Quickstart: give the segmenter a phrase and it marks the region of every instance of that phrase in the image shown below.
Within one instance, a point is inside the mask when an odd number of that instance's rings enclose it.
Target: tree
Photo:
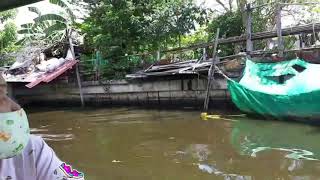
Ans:
[[[105,0],[91,10],[90,16],[81,27],[83,32],[87,34],[86,39],[88,44],[92,45],[103,52],[108,56],[121,56],[134,53],[156,50],[165,44],[177,44],[175,39],[195,29],[195,23],[202,23],[203,19],[200,8],[195,5],[191,0],[186,1],[180,0],[166,0],[147,1],[123,0],[113,1]]]
[[[0,25],[3,25],[3,29],[0,32],[0,53],[1,55],[12,52],[14,50],[18,47],[16,46],[15,45],[15,41],[17,40],[17,36],[16,29],[17,29],[15,25],[12,21],[16,15],[16,11],[14,10],[8,10],[10,11],[0,12]]]
[[[196,24],[202,24],[205,20],[205,12],[191,0],[160,0],[148,1],[126,0],[101,0],[94,5],[90,5],[90,15],[80,27],[85,35],[85,43],[87,47],[92,47],[102,53],[103,57],[109,59],[110,68],[114,69],[118,72],[126,72],[132,70],[127,65],[133,62],[126,55],[155,51],[169,47],[175,47],[181,45],[182,37],[196,28]]]

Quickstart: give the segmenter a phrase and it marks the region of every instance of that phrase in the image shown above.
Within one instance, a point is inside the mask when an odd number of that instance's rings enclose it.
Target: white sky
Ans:
[[[48,13],[59,12],[59,10],[60,8],[55,5],[51,4],[46,0],[44,1],[32,4],[18,8],[18,13],[15,21],[17,26],[19,27],[22,24],[28,23],[33,21],[32,20],[37,16],[36,14],[29,11],[28,8],[29,7],[38,7],[42,14],[43,13]]]

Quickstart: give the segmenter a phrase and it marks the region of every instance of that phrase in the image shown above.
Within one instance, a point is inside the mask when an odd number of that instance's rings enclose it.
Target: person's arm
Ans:
[[[38,149],[39,149],[36,153],[37,158],[36,158],[37,180],[84,180],[84,174],[74,169],[69,165],[68,165],[60,160],[56,155],[52,149],[46,144],[42,138],[38,137],[37,136],[38,140]]]

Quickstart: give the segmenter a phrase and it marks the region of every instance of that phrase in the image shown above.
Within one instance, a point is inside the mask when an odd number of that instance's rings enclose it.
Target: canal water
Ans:
[[[59,110],[29,110],[29,116],[32,133],[43,137],[56,152],[61,159],[70,163],[76,168],[84,172],[88,180],[104,180],[108,179],[119,180],[210,180],[215,179],[238,180],[259,180],[282,179],[305,180],[320,179],[320,127],[293,123],[250,119],[244,116],[230,116],[223,114],[225,118],[205,121],[200,119],[199,111],[180,111],[144,110],[125,108],[113,108],[115,109]]]

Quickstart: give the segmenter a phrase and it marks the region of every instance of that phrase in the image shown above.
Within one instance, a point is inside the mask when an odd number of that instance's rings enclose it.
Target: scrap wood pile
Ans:
[[[51,73],[55,71],[71,60],[74,60],[68,44],[60,41],[60,43],[49,45],[31,43],[27,45],[19,51],[9,55],[16,60],[15,61],[10,68],[2,72],[2,76],[4,77],[7,82],[32,82],[45,75]]]
[[[139,71],[133,74],[130,74],[126,75],[126,78],[131,79],[135,79],[153,77],[168,76],[181,75],[185,75],[189,74],[190,75],[194,74],[198,75],[202,74],[203,75],[207,75],[210,67],[212,63],[212,59],[207,59],[209,60],[203,61],[202,58],[199,60],[192,60],[177,62],[169,63],[171,62],[165,63],[160,63],[158,62],[152,65],[148,68],[144,70]],[[243,64],[244,64],[241,59],[235,59],[233,60],[227,60],[219,62],[216,63],[219,68],[220,69],[227,75],[231,77],[236,76],[238,76],[239,72],[243,69]]]

